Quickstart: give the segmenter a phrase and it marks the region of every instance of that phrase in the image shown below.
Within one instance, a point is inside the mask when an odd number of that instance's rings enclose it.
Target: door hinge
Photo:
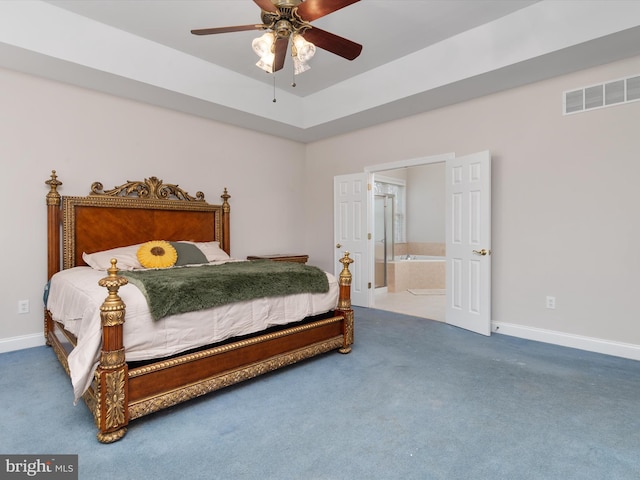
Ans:
[[[372,187],[372,186],[369,182],[367,185],[367,190],[370,191],[371,191]]]
[[[372,234],[370,233],[368,233],[368,240],[371,240],[372,238]]]
[[[368,289],[371,289],[372,287],[372,283],[370,282],[368,282]]]

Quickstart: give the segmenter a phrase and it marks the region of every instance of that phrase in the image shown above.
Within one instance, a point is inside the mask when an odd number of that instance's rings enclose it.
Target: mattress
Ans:
[[[152,319],[146,299],[140,290],[132,284],[123,285],[119,290],[119,295],[127,307],[123,331],[125,352],[127,361],[140,361],[165,357],[238,336],[256,333],[271,327],[299,321],[307,317],[324,313],[336,308],[339,291],[338,282],[332,274],[326,273],[329,283],[329,292],[322,294],[299,294],[280,297],[261,298],[199,311],[170,316],[157,321]],[[107,295],[106,288],[99,286],[98,281],[106,276],[106,272],[83,266],[71,268],[57,273],[51,278],[47,303],[52,318],[77,337],[77,345],[67,358],[76,402],[91,384],[94,372],[98,365],[102,340],[100,307]]]

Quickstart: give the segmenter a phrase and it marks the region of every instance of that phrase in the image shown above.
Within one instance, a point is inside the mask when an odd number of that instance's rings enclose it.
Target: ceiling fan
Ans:
[[[253,0],[261,9],[262,24],[257,24],[190,30],[193,35],[205,35],[253,30],[268,30],[262,36],[253,40],[252,47],[260,57],[257,66],[270,73],[283,69],[289,42],[291,42],[291,53],[294,63],[294,74],[301,73],[309,69],[307,62],[314,54],[317,47],[352,61],[360,55],[363,46],[354,42],[311,25],[310,22],[359,1],[360,0]]]

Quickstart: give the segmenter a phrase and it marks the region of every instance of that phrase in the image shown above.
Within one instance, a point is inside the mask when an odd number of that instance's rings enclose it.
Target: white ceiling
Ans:
[[[394,0],[388,1],[362,0],[357,3],[314,21],[313,25],[352,40],[363,45],[363,52],[357,60],[351,62],[325,51],[319,51],[311,62],[313,69],[297,78],[297,87],[291,90],[291,62],[286,62],[288,69],[277,76],[277,85],[299,96],[305,96],[362,73],[474,27],[501,17],[535,2],[535,0],[480,1],[476,0],[436,1]],[[51,4],[186,53],[271,85],[272,77],[255,66],[257,58],[251,49],[251,41],[263,33],[259,31],[236,32],[211,36],[193,36],[190,29],[261,23],[260,8],[251,0],[186,1],[48,0]]]
[[[274,77],[257,68],[250,41],[261,33],[253,31],[200,36],[191,35],[190,29],[261,23],[259,7],[252,0],[51,0],[47,1],[7,0],[0,2],[0,65],[6,67],[190,113],[303,142],[312,141],[550,77],[640,54],[640,2],[633,0],[586,1],[568,0],[363,0],[312,22],[316,26],[364,45],[362,54],[352,62],[320,49],[310,62],[312,69],[295,78],[296,88],[292,87],[291,61]]]

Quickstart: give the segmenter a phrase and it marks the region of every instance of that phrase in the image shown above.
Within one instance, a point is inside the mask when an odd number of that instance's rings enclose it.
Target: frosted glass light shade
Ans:
[[[309,61],[315,54],[316,48],[314,44],[307,41],[299,34],[294,34],[292,39],[295,47],[296,52],[296,56],[300,61],[305,62]]]
[[[300,60],[296,57],[294,55],[293,59],[294,65],[294,74],[297,75],[302,73],[310,69],[311,68],[307,63]]]
[[[262,58],[266,54],[272,53],[272,48],[275,41],[274,34],[271,32],[267,32],[252,41],[252,47],[254,51],[258,56]]]
[[[269,73],[273,73],[273,65],[275,56],[272,50],[276,38],[272,32],[268,32],[252,41],[252,47],[254,51],[261,59],[255,64],[260,68]]]

